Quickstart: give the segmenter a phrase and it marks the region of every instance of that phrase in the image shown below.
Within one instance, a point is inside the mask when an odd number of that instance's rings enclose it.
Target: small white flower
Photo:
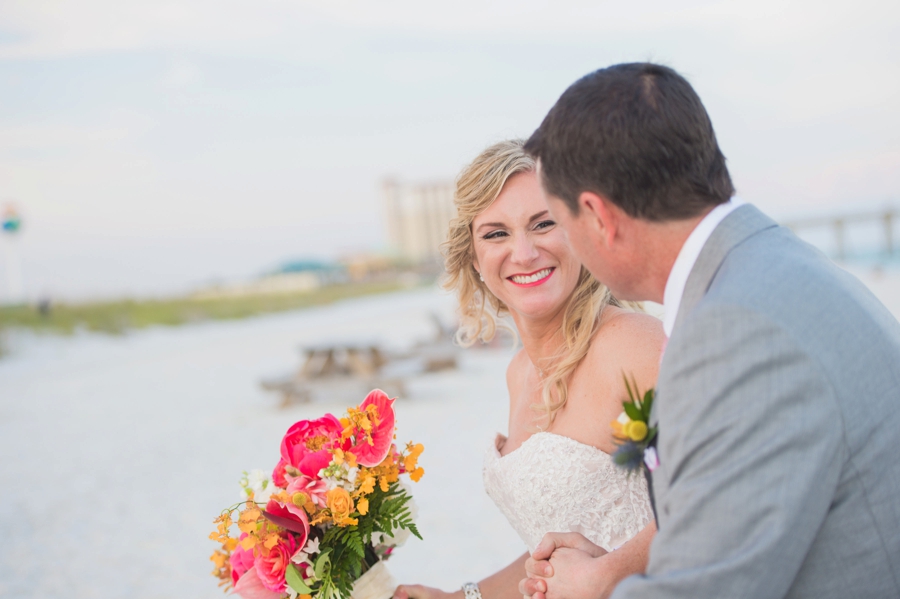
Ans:
[[[274,486],[271,482],[269,474],[262,470],[254,469],[241,480],[241,485],[248,497],[252,491],[255,502],[268,502],[274,490]]]
[[[319,539],[313,538],[314,539],[309,539],[306,545],[303,550],[309,554],[314,554],[320,552],[319,543]]]
[[[347,480],[351,483],[355,483],[358,475],[359,469],[358,467],[354,467],[349,469],[346,476]]]
[[[261,489],[268,485],[269,481],[269,474],[264,471],[259,469],[255,469],[250,472],[247,477],[247,481],[249,486],[255,489]]]
[[[659,465],[659,460],[657,450],[653,447],[647,447],[644,452],[644,462],[650,472],[653,472]]]
[[[303,550],[298,550],[291,558],[291,562],[296,563],[294,564],[308,563],[309,555]]]
[[[295,599],[298,597],[299,593],[292,588],[288,585],[285,589],[291,599]]]
[[[624,425],[628,424],[631,420],[625,412],[623,411],[616,420],[621,424]]]

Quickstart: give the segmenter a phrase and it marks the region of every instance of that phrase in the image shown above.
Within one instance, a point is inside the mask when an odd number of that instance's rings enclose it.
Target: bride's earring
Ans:
[[[484,282],[483,274],[479,273],[479,278],[481,282]]]

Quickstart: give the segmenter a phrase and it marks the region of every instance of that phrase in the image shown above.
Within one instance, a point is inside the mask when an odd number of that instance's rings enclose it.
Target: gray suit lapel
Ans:
[[[717,226],[703,248],[688,278],[673,329],[677,330],[680,324],[690,313],[706,293],[726,256],[735,247],[749,237],[760,231],[777,226],[775,222],[752,205],[746,204],[736,209]]]
[[[702,249],[688,277],[673,330],[673,336],[680,325],[690,314],[708,291],[715,276],[729,252],[746,239],[759,232],[778,225],[752,205],[743,205],[732,212],[716,227]],[[660,521],[656,517],[656,500],[653,483],[653,476],[645,470],[653,513],[658,525]],[[654,404],[650,418],[650,426],[658,426],[658,406]],[[659,431],[651,444],[656,449],[659,437],[665,431]]]

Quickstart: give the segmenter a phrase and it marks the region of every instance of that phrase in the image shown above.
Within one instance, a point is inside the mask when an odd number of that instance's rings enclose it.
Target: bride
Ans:
[[[654,386],[664,340],[661,322],[623,307],[575,258],[562,231],[551,218],[535,172],[535,164],[518,141],[503,141],[485,150],[458,177],[455,201],[459,216],[452,221],[445,249],[448,288],[457,291],[462,325],[457,337],[465,345],[492,339],[499,315],[510,313],[523,343],[506,370],[510,404],[508,437],[499,436],[486,454],[483,473],[486,490],[527,545],[529,550],[505,568],[477,583],[466,583],[461,590],[450,593],[420,585],[400,585],[394,599],[521,599],[518,582],[525,577],[524,564],[546,532],[578,532],[603,549],[607,595],[622,578],[645,570],[649,543],[655,531],[645,480],[617,469],[610,456],[616,449],[610,423],[619,416],[626,393],[623,375],[633,376],[642,390]]]

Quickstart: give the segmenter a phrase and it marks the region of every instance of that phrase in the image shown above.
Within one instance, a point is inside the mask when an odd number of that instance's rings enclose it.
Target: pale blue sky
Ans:
[[[520,2],[300,1],[158,0],[154,2],[4,0],[0,2],[0,202],[13,198],[26,216],[20,246],[27,293],[79,297],[177,292],[213,279],[251,275],[298,256],[327,256],[385,246],[378,181],[388,174],[406,180],[449,179],[484,146],[503,137],[529,135],[561,92],[583,73],[616,62],[651,59],[667,63],[687,76],[706,103],[741,196],[777,216],[900,202],[900,9],[896,2],[727,1],[721,2]]]

